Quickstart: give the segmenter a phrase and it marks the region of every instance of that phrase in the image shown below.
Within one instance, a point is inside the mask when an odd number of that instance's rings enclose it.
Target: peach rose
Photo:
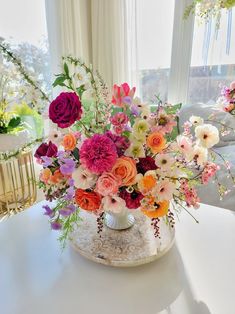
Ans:
[[[77,141],[75,135],[71,133],[66,134],[63,138],[62,145],[63,146],[65,150],[74,150],[76,146]]]
[[[101,196],[95,192],[93,191],[89,191],[81,189],[77,189],[75,193],[75,200],[76,202],[79,206],[81,208],[88,211],[97,211],[99,208],[101,204]]]
[[[46,184],[47,184],[52,174],[50,169],[48,168],[46,168],[42,170],[40,176],[40,180]]]
[[[163,135],[162,133],[156,131],[156,132],[150,134],[147,138],[147,147],[149,147],[154,154],[161,152],[166,146],[166,140]]]
[[[122,183],[121,186],[127,186],[135,184],[136,180],[137,171],[136,167],[136,163],[134,159],[133,159],[129,157],[123,156],[119,158],[118,158],[112,169],[112,173],[117,177],[121,179]]]
[[[103,196],[112,195],[116,194],[118,191],[119,187],[121,184],[121,179],[113,174],[111,173],[103,173],[99,178],[96,184],[96,192],[97,192]]]

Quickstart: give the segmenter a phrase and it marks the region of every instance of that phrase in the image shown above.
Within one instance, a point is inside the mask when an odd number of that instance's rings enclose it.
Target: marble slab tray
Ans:
[[[173,245],[175,236],[175,230],[169,226],[162,220],[159,222],[161,237],[160,239],[154,237],[153,227],[151,225],[151,220],[137,210],[133,212],[135,219],[135,224],[129,229],[120,231],[112,230],[104,226],[101,235],[97,234],[97,229],[96,216],[84,211],[80,214],[83,219],[76,231],[71,235],[71,245],[83,256],[95,262],[107,265],[119,267],[130,267],[148,263],[164,255]]]

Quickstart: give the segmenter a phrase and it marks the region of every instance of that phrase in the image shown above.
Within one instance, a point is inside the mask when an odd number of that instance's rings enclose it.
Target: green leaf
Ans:
[[[53,87],[60,86],[65,86],[64,82],[66,79],[67,78],[63,75],[58,77],[57,77],[55,81],[54,81],[52,85]]]
[[[14,117],[9,121],[7,128],[9,129],[12,129],[17,127],[19,126],[21,122],[21,118],[18,116]]]
[[[67,77],[69,77],[69,69],[67,63],[64,63],[64,71]]]
[[[75,159],[79,161],[79,151],[77,147],[73,150],[73,155],[75,158]]]

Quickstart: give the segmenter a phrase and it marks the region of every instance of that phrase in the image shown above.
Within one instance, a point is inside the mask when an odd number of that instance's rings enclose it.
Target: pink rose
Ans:
[[[99,178],[96,184],[96,192],[97,192],[103,196],[112,195],[116,194],[118,191],[119,187],[121,183],[121,180],[111,173],[103,173]]]
[[[75,121],[80,120],[82,112],[80,99],[79,98],[76,93],[70,92],[62,92],[56,99],[51,102],[49,109],[49,118],[61,128],[66,128],[72,125]]]

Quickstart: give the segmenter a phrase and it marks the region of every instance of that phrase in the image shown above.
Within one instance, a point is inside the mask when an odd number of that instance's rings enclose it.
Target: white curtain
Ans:
[[[58,67],[62,55],[72,55],[76,57],[80,57],[87,63],[92,63],[95,68],[99,71],[108,85],[111,86],[115,83],[119,84],[126,81],[132,84],[135,70],[136,37],[135,30],[135,0],[45,0],[46,4],[48,33],[52,64],[52,73],[58,72]]]

